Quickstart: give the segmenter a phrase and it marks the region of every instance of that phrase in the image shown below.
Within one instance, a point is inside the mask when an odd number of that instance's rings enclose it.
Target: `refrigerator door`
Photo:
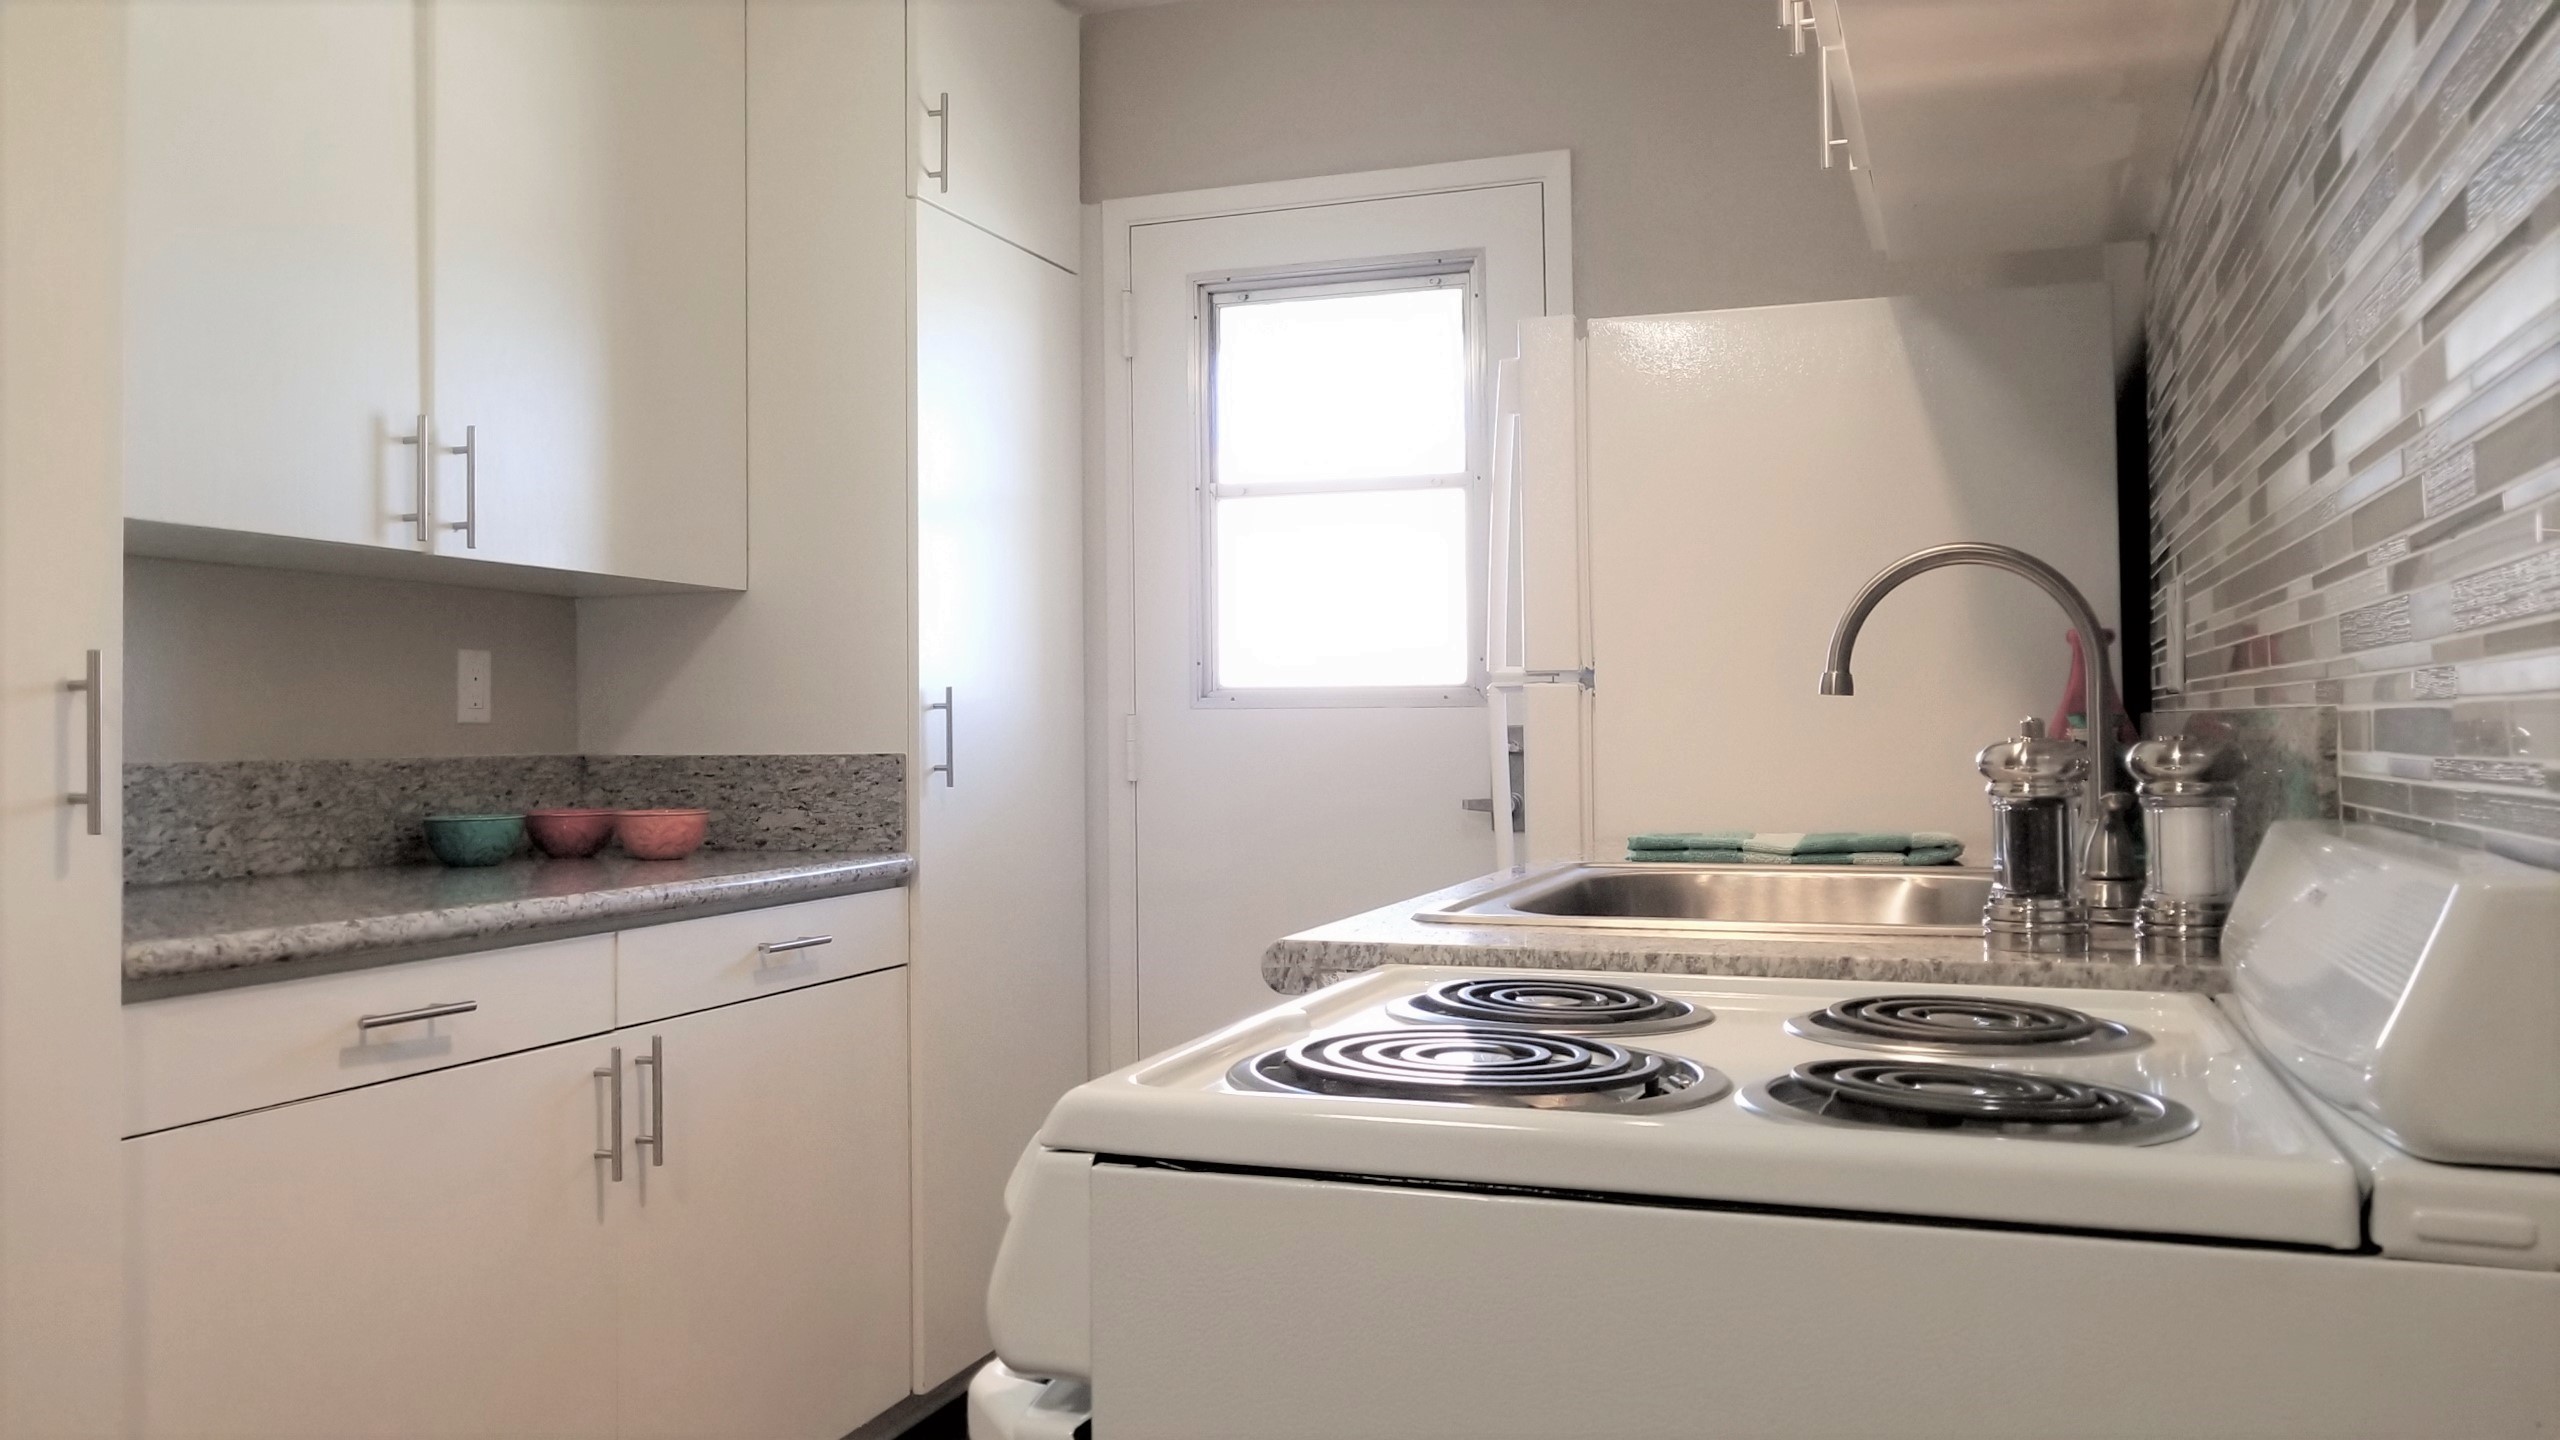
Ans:
[[[1589,856],[1588,748],[1591,684],[1583,573],[1582,343],[1574,316],[1534,318],[1521,323],[1519,356],[1503,366],[1497,401],[1497,444],[1490,551],[1494,569],[1489,675],[1497,758],[1507,765],[1510,734],[1521,737],[1520,788],[1525,824],[1515,842],[1514,864],[1540,864]]]
[[[2017,545],[2058,567],[2113,625],[2117,596],[2111,335],[2104,287],[2088,284],[1589,321],[1582,415],[1589,657],[1599,679],[1590,710],[1592,842],[1613,855],[1630,833],[1654,830],[1945,830],[1965,838],[1971,863],[1987,863],[1988,817],[1974,754],[2025,716],[2048,713],[2067,680],[2066,618],[2026,581],[1977,567],[1936,571],[1883,600],[1854,649],[1855,697],[1817,694],[1827,643],[1842,607],[1871,575],[1915,549],[1961,539]],[[1529,616],[1542,613],[1533,564]]]

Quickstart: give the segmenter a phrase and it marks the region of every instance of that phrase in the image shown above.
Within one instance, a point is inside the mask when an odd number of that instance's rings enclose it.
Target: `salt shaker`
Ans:
[[[2046,736],[2043,721],[2032,717],[2020,721],[2019,734],[1982,749],[1977,759],[1993,809],[1992,886],[1984,911],[1985,942],[1993,949],[2077,953],[2087,947],[2088,914],[2073,884],[2070,799],[2082,786],[2089,762],[2083,746],[2073,741]]]
[[[2141,741],[2127,750],[2126,765],[2136,779],[2148,852],[2146,879],[2135,922],[2137,950],[2144,959],[2179,960],[2219,959],[2219,937],[2237,885],[2234,828],[2236,788],[2214,777],[2226,754],[2220,746],[2191,736],[2172,736]]]

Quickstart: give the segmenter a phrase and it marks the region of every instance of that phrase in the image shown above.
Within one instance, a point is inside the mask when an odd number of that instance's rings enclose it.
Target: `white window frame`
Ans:
[[[1489,380],[1485,341],[1483,252],[1462,251],[1309,267],[1194,276],[1194,425],[1197,450],[1194,497],[1197,540],[1193,566],[1193,704],[1195,708],[1391,708],[1484,705],[1485,550],[1489,528]],[[1225,687],[1217,682],[1217,503],[1220,499],[1334,493],[1378,493],[1450,488],[1465,492],[1467,569],[1467,673],[1460,684],[1427,686]],[[1466,300],[1463,319],[1466,374],[1464,470],[1453,474],[1229,485],[1217,479],[1215,417],[1217,320],[1220,309],[1255,297],[1298,299],[1428,288],[1417,281],[1464,284]]]

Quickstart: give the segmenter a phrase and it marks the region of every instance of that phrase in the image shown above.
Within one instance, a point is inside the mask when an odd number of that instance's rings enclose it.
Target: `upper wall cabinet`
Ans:
[[[742,3],[603,4],[590,0],[433,4],[431,297],[438,550],[553,569],[732,587],[745,584],[745,16]]]
[[[146,0],[128,7],[125,513],[140,519],[365,546],[418,546],[426,533],[413,514],[420,475],[414,444],[421,390],[417,64],[413,13],[402,4],[279,4],[266,0]]]
[[[1794,47],[1821,66],[1820,163],[1850,172],[1872,245],[1897,259],[2057,249],[2144,238],[2155,230],[2166,199],[2169,175],[2202,72],[2232,8],[2232,0],[1975,0],[1794,0],[1781,12],[1795,28]],[[1804,154],[1818,154],[1809,112]]]
[[[1080,266],[1077,16],[1053,0],[906,0],[912,153],[908,192],[1070,270]]]
[[[737,589],[745,585],[744,0],[313,4],[302,0],[139,0],[130,7],[126,489],[135,550],[551,589],[609,589],[619,581]]]

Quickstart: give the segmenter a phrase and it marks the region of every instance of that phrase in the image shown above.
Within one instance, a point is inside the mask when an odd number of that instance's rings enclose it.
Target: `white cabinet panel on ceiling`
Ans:
[[[1080,264],[1077,15],[1051,0],[907,0],[912,150],[908,192],[1072,271]]]
[[[274,0],[144,0],[127,7],[124,450],[126,515],[138,519],[367,546],[414,546],[420,541],[417,453],[400,438],[414,435],[421,402],[417,69],[413,17],[408,5],[278,3]]]

